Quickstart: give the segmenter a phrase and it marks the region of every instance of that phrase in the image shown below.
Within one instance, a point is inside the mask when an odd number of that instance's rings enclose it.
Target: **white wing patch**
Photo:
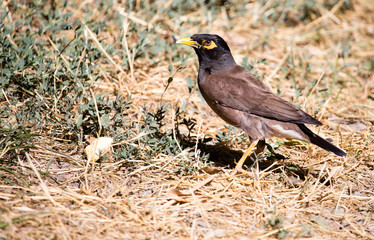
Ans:
[[[281,125],[272,125],[274,126],[270,126],[280,135],[277,136],[282,137],[294,139],[297,139],[305,141],[305,138],[301,134],[296,131],[288,129],[284,129]]]

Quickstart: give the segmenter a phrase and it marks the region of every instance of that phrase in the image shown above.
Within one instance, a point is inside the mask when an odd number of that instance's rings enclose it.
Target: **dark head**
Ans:
[[[188,38],[184,38],[177,41],[177,43],[187,45],[193,47],[195,51],[199,58],[200,70],[208,73],[208,74],[221,71],[225,69],[236,65],[229,48],[227,44],[221,37],[217,35],[207,34],[196,34]]]

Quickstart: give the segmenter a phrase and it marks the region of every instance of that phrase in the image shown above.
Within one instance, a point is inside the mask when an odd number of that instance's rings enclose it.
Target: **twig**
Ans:
[[[67,210],[67,209],[55,201],[50,194],[48,188],[41,177],[38,171],[33,163],[31,158],[30,157],[26,151],[26,157],[30,165],[38,179],[40,183],[40,185],[44,192],[47,198],[51,201],[54,206],[57,206],[63,208]]]

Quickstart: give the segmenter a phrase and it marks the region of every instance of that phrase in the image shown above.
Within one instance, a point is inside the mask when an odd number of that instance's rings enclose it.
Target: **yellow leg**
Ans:
[[[246,159],[250,154],[253,150],[253,148],[257,145],[258,141],[253,141],[255,142],[252,142],[250,146],[246,152],[244,153],[239,161],[236,165],[236,166],[232,174],[233,175],[234,175],[239,172],[239,173],[241,172],[245,172],[242,168],[243,165]]]

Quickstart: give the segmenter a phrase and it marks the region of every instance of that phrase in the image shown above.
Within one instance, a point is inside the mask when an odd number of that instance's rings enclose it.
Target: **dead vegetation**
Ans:
[[[0,150],[0,238],[5,239],[260,239],[287,238],[318,239],[374,239],[374,173],[374,143],[372,134],[374,130],[374,1],[273,1],[259,2],[213,2],[198,3],[178,1],[137,1],[130,4],[110,1],[28,2],[3,1],[2,6],[0,108],[1,127]],[[238,160],[249,143],[242,131],[226,126],[200,98],[195,81],[197,73],[197,59],[192,50],[174,44],[176,38],[188,36],[198,32],[218,33],[228,42],[236,60],[262,79],[272,90],[319,119],[325,125],[313,129],[347,151],[349,157],[339,158],[315,146],[282,139],[268,139],[275,152],[268,151],[255,162],[247,161],[249,175],[230,176],[234,162]],[[84,150],[91,137],[114,137],[113,151],[94,162],[88,162]]]

